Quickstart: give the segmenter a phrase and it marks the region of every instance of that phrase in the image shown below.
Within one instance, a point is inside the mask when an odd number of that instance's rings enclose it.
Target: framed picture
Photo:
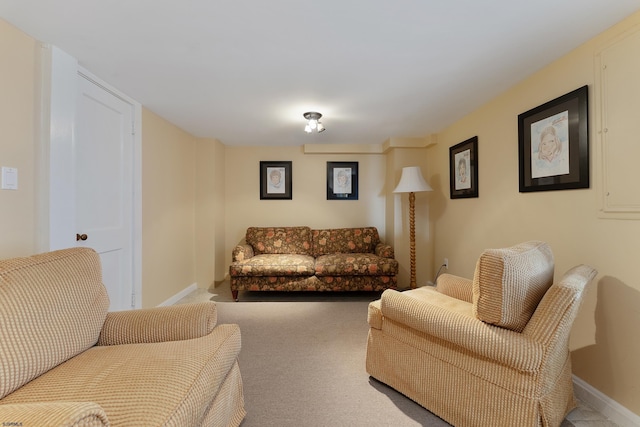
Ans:
[[[453,146],[449,148],[450,168],[450,199],[478,197],[478,137],[475,136],[467,140]]]
[[[327,162],[327,200],[358,200],[358,162]]]
[[[292,199],[292,161],[260,161],[260,199]]]
[[[589,183],[588,87],[584,86],[578,89],[521,114],[518,117],[519,155],[519,192],[525,192],[588,188]]]

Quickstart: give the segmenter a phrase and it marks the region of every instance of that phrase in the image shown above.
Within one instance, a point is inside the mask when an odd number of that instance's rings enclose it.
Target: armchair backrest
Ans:
[[[0,261],[0,399],[40,375],[96,344],[110,304],[103,282],[99,255],[90,248],[72,248],[31,256]]]
[[[538,241],[529,241],[508,248],[498,249],[488,249],[483,252],[477,262],[473,282],[473,313],[476,317],[484,322],[519,332],[523,331],[544,295],[553,283],[554,269],[554,259],[550,248],[546,243]]]

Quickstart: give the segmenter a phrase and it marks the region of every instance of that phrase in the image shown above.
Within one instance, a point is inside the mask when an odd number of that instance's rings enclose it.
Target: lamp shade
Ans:
[[[399,183],[393,193],[421,192],[426,191],[434,191],[422,176],[420,168],[415,166],[403,168],[401,178]]]

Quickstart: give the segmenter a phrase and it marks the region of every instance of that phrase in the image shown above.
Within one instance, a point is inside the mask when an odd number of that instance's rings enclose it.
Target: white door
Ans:
[[[141,105],[79,67],[76,59],[54,46],[42,44],[38,62],[42,73],[38,90],[41,102],[40,117],[37,121],[40,145],[36,151],[38,233],[36,246],[41,252],[77,246],[88,246],[98,250],[103,264],[103,280],[108,289],[112,310],[141,308],[142,279],[141,268],[142,239],[141,224]],[[87,235],[86,240],[76,240],[77,235]]]
[[[110,311],[134,308],[133,267],[133,193],[134,123],[134,105],[95,83],[82,74],[78,74],[78,85],[74,140],[75,186],[76,209],[75,213],[77,246],[90,246],[100,254],[103,272],[103,282],[107,288],[111,303]]]

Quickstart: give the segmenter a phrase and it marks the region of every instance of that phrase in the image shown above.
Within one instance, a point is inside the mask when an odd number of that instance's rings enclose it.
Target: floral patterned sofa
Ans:
[[[392,247],[381,242],[376,227],[325,229],[313,230],[305,225],[296,227],[248,227],[244,240],[234,247],[229,272],[233,298],[238,301],[238,291],[381,291],[391,288],[396,288],[398,267]]]

